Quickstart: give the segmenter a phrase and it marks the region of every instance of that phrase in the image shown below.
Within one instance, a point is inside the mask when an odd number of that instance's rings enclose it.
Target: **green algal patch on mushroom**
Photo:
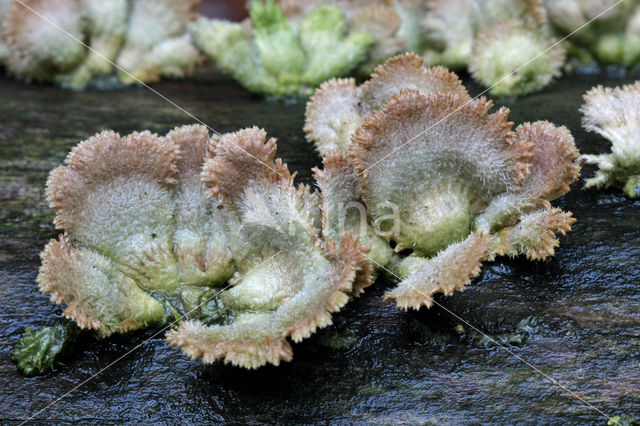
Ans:
[[[191,25],[191,33],[198,47],[223,70],[251,92],[264,95],[282,95],[305,94],[327,79],[346,75],[364,60],[373,42],[371,35],[361,31],[348,32],[344,14],[339,7],[328,5],[321,5],[313,9],[302,18],[296,31],[291,25],[280,6],[272,0],[253,0],[248,4],[251,23],[250,35],[241,24],[217,20],[201,19]]]
[[[598,169],[593,177],[586,180],[585,187],[620,187],[628,197],[635,198],[640,197],[640,143],[637,138],[640,127],[640,81],[630,85],[613,88],[594,87],[584,95],[584,103],[581,110],[584,115],[583,120],[583,126],[588,130],[599,134],[607,139],[612,143],[611,152],[599,155],[589,154],[582,155],[580,159],[583,163],[597,165]]]

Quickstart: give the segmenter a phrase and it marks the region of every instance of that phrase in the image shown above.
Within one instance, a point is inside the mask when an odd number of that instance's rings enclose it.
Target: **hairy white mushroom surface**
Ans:
[[[123,138],[111,131],[105,131],[77,145],[67,157],[66,164],[53,170],[47,183],[47,196],[51,206],[56,210],[55,226],[65,231],[59,240],[52,240],[42,254],[43,263],[38,278],[41,291],[52,295],[53,302],[68,304],[65,315],[84,328],[96,329],[103,335],[146,327],[154,323],[162,323],[168,318],[163,305],[165,298],[177,298],[186,286],[217,286],[225,282],[234,271],[224,230],[225,212],[217,201],[208,199],[199,175],[209,139],[207,129],[202,126],[185,126],[174,130],[163,138],[149,132],[133,133]]]
[[[332,150],[348,151],[353,135],[366,117],[379,108],[393,95],[404,89],[414,89],[425,95],[436,92],[449,92],[468,97],[466,90],[456,75],[441,67],[427,68],[421,58],[414,54],[403,54],[390,59],[376,68],[370,80],[357,87],[354,79],[333,79],[323,83],[310,99],[306,106],[305,123],[304,129],[307,139],[314,143],[319,153],[323,156]]]
[[[45,80],[50,78],[54,75],[68,73],[83,62],[85,55],[85,48],[76,40],[82,40],[85,29],[85,22],[77,11],[80,6],[80,0],[30,0],[24,5],[18,2],[12,2],[4,21],[3,28],[4,38],[9,49],[6,61],[6,65],[11,72],[27,79]]]
[[[225,289],[218,297],[231,313],[229,324],[208,325],[200,321],[186,321],[167,335],[169,341],[194,359],[201,358],[206,364],[222,358],[228,363],[249,368],[256,368],[269,363],[276,365],[292,359],[292,350],[288,338],[296,342],[308,337],[318,329],[331,324],[331,314],[346,304],[355,285],[358,291],[371,282],[371,269],[365,255],[366,251],[350,233],[344,233],[339,239],[323,241],[314,222],[313,208],[318,206],[315,197],[306,186],[294,187],[293,177],[280,159],[274,161],[276,147],[274,139],[266,140],[266,132],[257,128],[250,128],[224,135],[213,142],[202,176],[205,183],[211,187],[210,194],[220,200],[231,211],[227,226],[231,251],[237,270],[229,289]]]
[[[6,65],[11,73],[23,79],[53,82],[75,89],[82,89],[92,84],[108,87],[118,82],[129,84],[155,81],[162,77],[179,77],[191,71],[201,58],[187,32],[187,24],[196,17],[195,10],[200,0],[175,1],[169,0],[25,0],[0,3],[0,18],[3,18],[4,8],[8,8],[3,24],[4,39],[7,47],[0,46],[0,58],[5,57]]]
[[[579,168],[574,162],[578,154],[569,130],[547,122],[525,123],[512,130],[512,123],[507,120],[509,110],[504,107],[493,113],[489,113],[492,103],[483,98],[472,100],[455,93],[433,93],[426,96],[415,90],[403,90],[386,102],[382,109],[370,115],[354,135],[349,153],[359,177],[359,188],[372,223],[382,219],[395,221],[383,235],[401,255],[409,248],[412,254],[403,258],[395,257],[389,265],[393,273],[402,279],[396,288],[384,295],[386,299],[394,300],[401,309],[430,307],[435,293],[451,294],[456,290],[462,290],[480,271],[481,262],[502,255],[514,256],[522,254],[533,260],[541,260],[553,255],[558,243],[557,234],[564,235],[575,221],[570,214],[551,207],[549,202],[569,191],[569,184],[577,180]]]
[[[522,95],[536,91],[546,86],[555,78],[559,77],[565,60],[565,50],[556,41],[537,29],[521,25],[517,20],[504,20],[478,34],[469,59],[469,70],[473,78],[490,88],[491,95],[501,97]]]
[[[640,81],[633,84],[614,88],[594,87],[584,95],[584,103],[581,110],[584,115],[583,120],[583,126],[588,130],[599,134],[611,142],[611,152],[606,154],[581,156],[581,161],[588,164],[595,164],[599,168],[594,177],[586,179],[586,187],[607,187],[614,186],[621,187],[626,195],[632,198],[640,197],[640,143],[638,139],[640,128]]]

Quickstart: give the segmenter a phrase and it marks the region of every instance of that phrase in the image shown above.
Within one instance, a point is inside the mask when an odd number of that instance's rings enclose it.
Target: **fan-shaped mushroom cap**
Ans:
[[[466,90],[455,73],[449,72],[446,68],[438,67],[427,68],[422,58],[414,54],[408,53],[391,58],[375,69],[370,79],[360,87],[360,96],[366,108],[365,114],[380,109],[388,99],[406,89],[416,90],[425,96],[434,93],[453,93],[462,98],[470,98]]]
[[[613,88],[594,87],[584,95],[584,103],[581,110],[584,115],[583,120],[583,126],[589,131],[596,132],[612,142],[611,153],[598,155],[583,155],[579,159],[585,163],[598,165],[599,169],[594,177],[586,180],[585,187],[616,186],[621,186],[626,194],[631,198],[640,196],[640,144],[637,137],[640,127],[640,81],[630,85]]]
[[[322,235],[325,240],[330,240],[338,244],[344,233],[348,232],[358,237],[359,242],[367,246],[369,250],[367,256],[371,261],[370,267],[384,267],[389,261],[392,255],[392,250],[388,244],[368,222],[367,210],[361,199],[361,186],[358,174],[344,153],[340,151],[330,151],[323,160],[323,169],[314,169],[314,176],[321,191],[320,195],[322,200]],[[358,295],[361,289],[370,285],[373,277],[370,268],[359,272],[354,283],[354,294]]]
[[[505,20],[480,33],[474,43],[472,52],[469,58],[469,70],[474,78],[490,88],[490,93],[498,97],[522,95],[535,91],[549,84],[552,79],[559,76],[565,59],[565,49],[537,29],[528,27],[515,20]]]
[[[547,121],[539,121],[532,123],[525,123],[516,127],[516,132],[519,138],[528,140],[536,145],[533,150],[533,157],[529,160],[531,167],[520,192],[525,193],[530,197],[541,198],[551,201],[560,197],[570,191],[569,185],[579,178],[580,167],[574,160],[578,159],[579,153],[574,142],[574,138],[566,127],[562,126],[558,127]]]
[[[392,0],[379,1],[375,2],[368,0],[355,1],[351,0],[336,0],[329,2],[321,0],[277,0],[291,24],[295,27],[299,26],[303,17],[314,9],[328,3],[338,6],[346,16],[347,24],[351,31],[368,32],[373,38],[373,45],[364,62],[359,65],[357,71],[359,75],[368,76],[374,68],[385,60],[404,51],[408,50],[406,40],[399,34],[402,22],[396,2]]]
[[[637,141],[637,136],[640,131],[640,81],[633,84],[613,88],[597,86],[588,91],[584,96],[584,103],[581,108],[583,115],[583,126],[589,131],[597,133],[611,141],[612,145],[611,150],[618,161],[624,166],[640,163],[640,145]]]
[[[164,322],[167,316],[162,304],[142,290],[134,281],[121,271],[113,261],[93,250],[82,248],[74,248],[64,235],[58,240],[52,240],[45,248],[41,255],[43,263],[40,269],[38,279],[40,291],[51,295],[51,300],[59,304],[63,303],[67,305],[64,316],[75,321],[80,327],[97,330],[104,337],[116,332],[125,332]]]
[[[7,52],[0,51],[0,56],[7,55],[7,65],[11,72],[28,80],[33,79],[53,82],[75,89],[83,89],[93,82],[104,81],[104,76],[115,73],[114,60],[119,67],[121,81],[129,84],[141,81],[154,81],[163,76],[177,77],[191,71],[201,58],[186,32],[187,23],[196,16],[194,11],[200,0],[177,1],[165,0],[106,0],[102,1],[84,0],[30,0],[22,2],[13,2],[4,23],[4,37],[7,43]]]
[[[546,23],[546,14],[541,0],[431,0],[423,24],[428,41],[425,57],[430,64],[439,64],[456,69],[462,68],[468,63],[477,35],[483,31],[494,26],[503,19],[509,19],[516,20],[531,28],[539,27]]]
[[[195,359],[201,357],[206,364],[223,357],[227,363],[255,369],[267,363],[278,365],[281,360],[291,360],[292,353],[287,337],[297,342],[307,337],[317,329],[331,324],[331,313],[341,308],[347,301],[357,273],[367,267],[367,262],[354,238],[345,233],[338,244],[331,241],[322,242],[317,233],[310,207],[313,203],[308,187],[294,188],[292,176],[281,160],[275,160],[275,139],[266,140],[265,132],[255,127],[217,137],[211,147],[211,157],[204,166],[202,180],[211,187],[211,194],[223,201],[232,213],[229,228],[234,237],[230,244],[238,272],[232,281],[233,287],[221,293],[220,298],[233,313],[233,321],[226,325],[206,326],[199,322],[189,321],[182,323],[178,330],[168,333],[167,338],[170,344],[181,347],[185,353]]]
[[[517,137],[534,145],[533,156],[530,160],[531,168],[528,175],[519,189],[501,194],[494,198],[484,211],[474,221],[474,229],[486,232],[495,232],[502,227],[514,225],[523,214],[539,207],[550,209],[550,202],[570,191],[569,185],[577,180],[579,175],[579,165],[574,162],[579,154],[575,146],[573,138],[568,130],[563,126],[557,127],[546,121],[540,121],[533,123],[524,123],[516,128]]]
[[[54,222],[59,229],[65,229],[71,242],[96,250],[123,264],[144,283],[143,287],[161,289],[171,294],[178,288],[178,270],[173,257],[171,244],[173,205],[170,186],[175,182],[174,175],[179,151],[176,145],[148,132],[134,133],[124,138],[113,132],[104,131],[75,147],[66,159],[67,165],[53,170],[47,183],[47,196],[50,204],[57,212]]]
[[[349,24],[354,30],[367,32],[374,36],[374,44],[365,62],[360,65],[358,71],[360,75],[367,76],[373,71],[375,67],[387,59],[402,52],[407,50],[407,42],[401,36],[397,35],[402,23],[400,18],[393,5],[376,3],[357,11],[350,17]]]
[[[8,69],[16,75],[29,79],[51,81],[55,74],[69,72],[74,67],[81,63],[85,56],[84,46],[77,41],[83,39],[84,22],[81,14],[77,12],[80,5],[79,0],[26,0],[21,2],[13,2],[4,21],[4,37],[10,51],[6,61]]]
[[[569,34],[589,22],[590,27],[585,31],[577,31],[574,38],[593,42],[594,33],[606,28],[618,30],[622,27],[624,22],[628,17],[635,5],[635,1],[628,1],[616,2],[616,0],[545,0],[545,6],[550,21],[556,29],[565,34]]]
[[[464,67],[470,54],[475,33],[475,18],[480,15],[479,4],[478,0],[432,0],[429,4],[428,11],[423,21],[423,26],[431,47],[436,45],[437,49],[428,49],[425,55],[428,62],[434,64],[440,64],[455,69]]]
[[[77,145],[66,158],[66,165],[53,169],[47,183],[47,198],[57,213],[54,221],[57,227],[65,230],[64,238],[50,243],[43,253],[43,262],[38,279],[42,291],[51,294],[56,303],[66,303],[68,316],[76,320],[80,326],[98,329],[102,335],[145,327],[154,322],[164,322],[166,314],[160,301],[165,296],[177,296],[185,286],[214,286],[227,280],[234,270],[224,228],[226,216],[219,203],[206,197],[206,190],[199,177],[209,138],[207,130],[202,126],[185,126],[174,130],[163,138],[149,132],[132,133],[124,138],[111,131],[105,131]]]
[[[430,307],[433,303],[433,295],[439,292],[449,296],[456,291],[464,291],[465,286],[470,283],[471,279],[479,274],[482,261],[490,251],[493,237],[475,232],[462,241],[452,244],[432,258],[428,259],[411,256],[405,259],[400,266],[403,274],[407,278],[400,282],[397,287],[383,296],[385,300],[395,300],[398,307],[403,310],[418,309],[422,306]]]
[[[285,5],[289,12],[305,13],[304,17],[296,16],[291,23],[281,6],[273,0],[253,0],[249,3],[250,27],[251,34],[247,34],[249,23],[244,24],[202,19],[191,26],[191,33],[200,49],[213,59],[222,70],[232,76],[249,91],[265,95],[307,94],[325,80],[346,75],[368,56],[373,41],[372,34],[360,31],[353,31],[348,27],[343,9],[334,4],[322,4],[310,6],[307,2],[292,9]]]
[[[564,212],[558,208],[536,210],[522,216],[516,225],[502,229],[497,235],[495,244],[492,250],[493,254],[513,256],[524,254],[531,260],[543,260],[547,257],[555,254],[555,248],[559,246],[559,242],[555,235],[559,234],[565,235],[576,221],[571,212]]]
[[[473,215],[495,195],[518,186],[523,181],[530,166],[528,160],[532,155],[533,144],[518,137],[510,130],[512,123],[507,121],[508,109],[504,108],[493,114],[487,113],[492,103],[484,99],[470,101],[457,95],[437,93],[425,97],[416,91],[407,90],[391,98],[381,111],[372,114],[354,136],[350,154],[363,180],[363,196],[373,219],[388,215],[390,203],[397,209],[399,224],[390,236],[402,248],[410,248],[424,254],[432,255],[468,234]]]
[[[307,138],[315,144],[317,149],[323,156],[332,149],[340,149],[345,153],[348,149],[354,132],[371,112],[378,109],[393,95],[404,89],[418,90],[424,95],[436,92],[455,93],[462,97],[470,98],[457,76],[440,67],[427,68],[421,58],[414,54],[403,54],[390,59],[376,68],[370,80],[357,88],[353,79],[335,79],[324,82],[307,103],[304,128]]]
[[[133,2],[126,35],[126,41],[117,60],[118,65],[130,72],[134,72],[142,58],[154,47],[164,41],[184,34],[187,28],[187,24],[197,16],[195,12],[200,0],[173,1],[169,0],[137,0]]]

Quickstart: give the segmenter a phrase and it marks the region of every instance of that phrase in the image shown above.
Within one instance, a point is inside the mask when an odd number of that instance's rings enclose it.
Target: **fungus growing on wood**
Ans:
[[[307,103],[304,128],[307,138],[314,143],[319,153],[324,156],[331,150],[338,150],[348,152],[352,137],[365,118],[378,109],[393,95],[404,89],[414,89],[425,95],[435,92],[451,92],[464,96],[468,96],[464,87],[456,75],[441,67],[427,68],[421,58],[414,54],[403,54],[390,59],[376,68],[370,80],[357,87],[354,79],[333,79],[323,83]]]
[[[292,351],[288,339],[299,341],[331,323],[331,315],[372,282],[372,268],[365,254],[370,250],[348,231],[320,231],[321,202],[318,195],[305,186],[296,187],[286,165],[274,158],[276,145],[261,129],[251,128],[211,138],[203,125],[177,127],[162,138],[145,130],[122,137],[111,131],[104,131],[76,146],[66,158],[66,164],[53,170],[47,183],[47,198],[56,212],[54,224],[65,232],[45,247],[38,279],[40,291],[50,295],[53,302],[66,305],[63,315],[84,329],[95,330],[102,337],[149,327],[181,323],[178,329],[167,334],[168,341],[207,363],[219,359],[250,369],[291,359]],[[41,356],[49,356],[44,342],[52,333],[31,333],[22,346],[35,349],[16,351],[21,366],[52,366]]]
[[[614,88],[594,87],[584,95],[584,103],[581,110],[584,115],[583,120],[583,126],[588,130],[599,134],[611,142],[611,153],[596,155],[583,155],[579,158],[584,163],[597,165],[598,169],[593,177],[586,180],[585,187],[608,187],[612,186],[621,187],[626,195],[632,198],[640,197],[640,144],[638,140],[638,133],[640,125],[640,81],[633,84]]]
[[[180,77],[191,71],[201,58],[187,32],[187,25],[196,15],[194,11],[200,0],[179,1],[163,0],[108,0],[97,2],[90,0],[29,0],[22,2],[13,2],[9,7],[3,25],[7,48],[5,61],[11,73],[28,81],[33,80],[53,82],[75,89],[82,89],[90,85],[108,86],[120,83],[131,84],[156,81],[162,77]]]
[[[534,261],[553,255],[558,243],[556,235],[566,233],[575,221],[570,214],[551,207],[549,202],[569,191],[569,184],[577,179],[579,168],[573,161],[579,155],[569,131],[545,121],[520,125],[513,131],[507,118],[509,110],[504,107],[493,113],[489,113],[492,103],[483,98],[472,100],[454,93],[433,93],[426,96],[415,90],[404,90],[387,101],[381,110],[370,115],[354,135],[349,153],[360,178],[361,194],[372,222],[391,217],[395,222],[384,235],[398,253],[412,252],[407,258],[395,258],[389,266],[402,280],[395,289],[384,295],[403,309],[431,306],[433,294],[440,292],[448,294],[461,289],[479,273],[481,263],[498,255],[525,255]]]
[[[298,342],[331,323],[331,314],[346,304],[358,274],[358,290],[371,283],[369,263],[365,255],[366,251],[349,232],[333,239],[322,240],[314,221],[317,199],[307,186],[294,187],[293,177],[280,159],[274,160],[276,148],[274,139],[266,140],[266,132],[256,128],[250,128],[215,138],[202,174],[203,181],[211,188],[210,193],[226,206],[230,214],[227,226],[230,235],[229,244],[237,271],[230,283],[232,287],[221,292],[218,298],[229,311],[231,319],[227,324],[207,325],[200,321],[185,321],[167,336],[170,343],[177,346],[194,359],[201,358],[206,364],[222,357],[226,362],[249,368],[256,368],[269,363],[276,365],[292,359],[292,349],[286,338]]]
[[[305,94],[327,79],[346,75],[365,59],[373,42],[372,36],[366,32],[348,30],[344,13],[339,7],[332,5],[322,5],[313,9],[300,20],[297,31],[292,26],[279,5],[272,0],[254,0],[249,3],[249,13],[251,20],[250,35],[242,24],[218,20],[201,19],[191,25],[191,32],[198,47],[223,70],[251,92],[264,95],[282,95]]]

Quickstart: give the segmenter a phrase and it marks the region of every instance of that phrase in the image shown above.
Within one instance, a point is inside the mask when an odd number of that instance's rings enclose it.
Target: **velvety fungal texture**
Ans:
[[[156,81],[162,77],[180,77],[191,71],[201,58],[186,31],[187,23],[195,17],[195,10],[200,0],[177,1],[165,0],[106,0],[97,2],[92,0],[27,0],[0,3],[0,16],[3,20],[3,34],[6,45],[0,45],[0,60],[4,60],[9,71],[16,76],[28,81],[33,80],[52,82],[74,89],[82,89],[88,86],[97,86],[103,88],[124,84]]]
[[[303,17],[295,30],[279,5],[272,0],[253,0],[248,4],[250,19],[250,35],[243,24],[217,20],[201,19],[191,25],[191,33],[198,47],[223,70],[251,92],[264,95],[282,95],[305,94],[329,78],[347,75],[366,57],[373,43],[373,37],[367,32],[349,30],[344,13],[339,7],[330,4],[317,6]]]
[[[324,156],[333,149],[348,153],[352,136],[366,117],[376,110],[380,109],[389,98],[404,89],[414,89],[425,95],[435,92],[452,93],[468,97],[466,90],[456,75],[441,67],[426,67],[422,58],[414,54],[403,54],[392,58],[376,68],[370,79],[358,87],[354,79],[332,79],[322,84],[315,92],[307,104],[306,108],[304,129],[307,139],[314,143],[319,153]]]
[[[365,60],[359,64],[355,71],[359,76],[368,77],[377,65],[383,63],[386,59],[406,51],[421,52],[422,31],[419,22],[426,9],[426,2],[421,0],[415,1],[390,0],[379,2],[363,1],[335,0],[330,2],[323,0],[278,0],[290,22],[293,26],[297,26],[307,13],[320,5],[330,3],[341,9],[346,17],[348,27],[350,31],[361,31],[369,33],[373,38],[373,44]]]
[[[220,301],[234,313],[234,320],[229,324],[207,325],[200,321],[186,321],[167,335],[168,341],[196,360],[201,357],[206,364],[223,357],[226,362],[254,369],[268,363],[277,365],[292,358],[292,349],[287,338],[297,342],[309,336],[318,329],[331,324],[331,313],[340,309],[347,301],[354,288],[358,291],[372,282],[370,265],[364,254],[367,250],[348,231],[333,239],[323,240],[314,218],[320,202],[307,186],[294,187],[293,177],[280,159],[274,161],[275,139],[266,140],[265,132],[255,127],[214,139],[201,178],[210,188],[210,194],[220,200],[228,210],[229,245],[237,270],[231,281],[232,287],[220,294]]]
[[[475,79],[489,88],[494,97],[517,96],[538,90],[547,85],[560,74],[560,69],[564,62],[564,48],[558,45],[548,50],[555,42],[548,34],[546,13],[541,0],[435,0],[430,2],[423,23],[427,40],[426,47],[423,53],[426,61],[433,66],[438,64],[457,69],[467,67]]]
[[[584,95],[584,103],[581,109],[583,115],[583,126],[588,130],[599,134],[609,140],[612,144],[610,153],[595,155],[583,155],[579,158],[584,163],[597,165],[598,169],[593,177],[586,180],[585,187],[608,187],[613,186],[622,188],[625,194],[632,198],[640,197],[640,144],[638,140],[638,133],[640,129],[640,81],[633,84],[614,88],[594,87]]]
[[[420,64],[407,80],[402,73],[416,61],[415,57],[403,56],[391,60],[380,68],[371,80],[356,90],[353,85],[337,81],[328,83],[313,96],[307,109],[307,130],[316,134],[337,135],[341,132],[333,132],[343,121],[330,105],[351,104],[356,112],[364,105],[382,105],[381,109],[360,117],[362,124],[351,138],[347,156],[331,151],[325,156],[325,174],[341,184],[343,199],[359,200],[367,207],[365,216],[374,230],[373,234],[386,240],[397,254],[370,260],[401,280],[397,287],[385,295],[403,309],[431,306],[434,293],[452,294],[456,290],[463,290],[467,283],[480,272],[481,263],[500,255],[516,256],[523,254],[533,260],[542,260],[553,255],[558,243],[557,235],[567,233],[575,221],[571,214],[551,207],[550,202],[569,191],[569,184],[577,180],[579,168],[574,162],[578,154],[569,130],[544,121],[523,124],[512,130],[513,123],[508,121],[509,110],[504,107],[490,114],[492,103],[484,98],[472,100],[454,75],[439,69],[426,69]],[[378,241],[369,237],[370,245],[374,248]],[[329,90],[343,87],[329,96]]]
[[[558,45],[554,45],[555,41],[536,28],[522,25],[517,20],[503,20],[495,26],[480,33],[474,43],[469,62],[469,70],[474,78],[490,88],[491,95],[495,97],[502,97],[523,95],[540,89],[548,85],[555,77],[559,77],[561,68],[565,60],[565,49]]]
[[[45,246],[38,278],[39,288],[56,303],[67,305],[63,314],[83,328],[96,331],[101,337],[159,325],[180,323],[178,329],[167,334],[168,341],[195,359],[201,357],[206,364],[219,359],[249,369],[292,359],[292,350],[288,338],[298,342],[331,323],[331,315],[345,304],[354,290],[356,294],[372,282],[372,271],[365,254],[369,250],[347,231],[324,239],[319,228],[320,200],[307,186],[294,187],[293,177],[280,159],[275,160],[275,139],[267,139],[264,131],[254,127],[211,138],[203,125],[178,127],[162,137],[145,130],[124,137],[107,130],[75,146],[63,165],[51,171],[46,192],[50,204],[56,211],[55,226],[65,232]],[[23,341],[36,340],[30,347],[46,347],[50,332],[29,332]]]

